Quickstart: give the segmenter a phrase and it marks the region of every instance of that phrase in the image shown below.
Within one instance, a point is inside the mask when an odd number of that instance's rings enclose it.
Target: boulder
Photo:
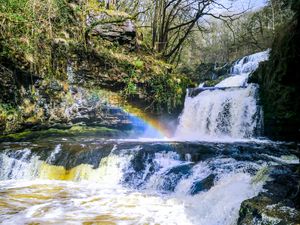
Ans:
[[[299,224],[300,219],[299,206],[299,196],[300,181],[299,170],[299,165],[294,165],[278,166],[280,165],[271,167],[270,175],[271,180],[267,181],[263,187],[264,191],[257,196],[253,198],[243,201],[239,213],[238,225],[263,224]]]
[[[206,191],[210,189],[214,184],[215,175],[213,174],[211,174],[205,178],[201,180],[196,181],[193,183],[191,188],[189,192],[191,195],[195,195],[201,192],[202,191]]]
[[[118,14],[117,15],[115,11],[113,15],[105,11],[98,13],[91,12],[88,17],[86,22],[89,29],[88,35],[97,36],[102,38],[113,42],[117,42],[122,45],[128,45],[131,47],[135,47],[136,41],[136,30],[135,25],[133,21],[127,14],[123,13]]]

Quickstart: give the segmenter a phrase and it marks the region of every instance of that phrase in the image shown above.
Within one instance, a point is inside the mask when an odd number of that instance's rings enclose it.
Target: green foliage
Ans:
[[[19,126],[22,121],[20,119],[20,111],[12,105],[10,104],[0,104],[0,133],[1,135],[1,131],[10,132],[17,130]]]
[[[85,29],[80,21],[74,17],[76,12],[66,0],[50,0],[46,1],[26,0],[0,0],[1,7],[0,8],[1,29],[0,36],[0,46],[2,50],[0,56],[1,61],[9,60],[21,69],[24,69],[31,73],[44,77],[56,77],[61,79],[65,77],[66,57],[66,51],[63,50],[71,37],[73,42],[83,42],[84,39],[82,35],[81,29]],[[80,11],[84,12],[81,7]]]
[[[16,113],[15,112],[15,107],[10,104],[0,104],[0,113],[3,114],[5,113],[7,115]]]
[[[127,84],[127,86],[125,90],[126,95],[132,95],[136,94],[137,90],[136,84],[132,83],[134,82],[129,81]]]
[[[141,51],[137,52],[131,51],[125,51],[120,45],[112,45],[112,43],[104,40],[96,40],[92,39],[93,42],[98,44],[92,49],[85,50],[81,47],[75,51],[80,52],[84,55],[93,56],[91,61],[81,64],[91,64],[88,69],[98,71],[100,81],[96,84],[101,87],[108,88],[102,84],[110,83],[114,83],[114,91],[119,90],[123,97],[129,101],[141,103],[149,111],[161,112],[171,111],[181,106],[182,106],[183,100],[187,86],[192,85],[191,81],[183,75],[179,73],[175,70],[174,66],[156,58],[153,56]],[[108,66],[105,68],[99,68],[98,63],[106,65]],[[95,85],[94,80],[91,80],[92,87]]]
[[[144,65],[144,62],[141,60],[135,60],[133,63],[136,69],[143,69]]]

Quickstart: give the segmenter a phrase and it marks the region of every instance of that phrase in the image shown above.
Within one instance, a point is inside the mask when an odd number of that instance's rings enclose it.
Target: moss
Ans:
[[[24,132],[10,134],[8,135],[4,135],[0,136],[0,141],[16,141],[25,139],[31,135],[32,135],[33,132],[31,131],[22,131]]]
[[[0,134],[14,132],[20,129],[21,124],[23,121],[23,117],[22,119],[20,110],[13,105],[9,104],[0,104]]]
[[[145,108],[151,111],[161,112],[171,111],[181,107],[187,86],[192,85],[191,81],[183,75],[176,72],[173,66],[163,61],[157,59],[153,56],[146,55],[142,52],[128,52],[118,45],[109,48],[105,45],[112,45],[103,40],[98,40],[98,44],[91,50],[85,50],[83,46],[74,46],[75,57],[72,60],[77,63],[73,63],[74,71],[85,71],[86,81],[86,85],[92,87],[99,86],[103,88],[112,89],[119,92],[126,100],[138,102],[142,102]]]
[[[256,175],[252,178],[252,183],[256,184],[257,183],[261,182],[262,183],[266,181],[268,177],[269,170],[268,167],[264,167],[258,171]]]
[[[274,204],[274,202],[271,198],[260,195],[251,199],[245,200],[242,204],[239,213],[239,220],[237,224],[239,225],[243,224],[244,225],[252,225],[255,220],[257,224],[262,224],[266,225],[271,224],[295,224],[295,221],[298,220],[300,215],[297,211],[287,207],[283,203],[278,203]],[[280,223],[278,222],[283,221]]]
[[[125,133],[118,130],[105,127],[92,127],[75,125],[68,129],[57,129],[53,128],[46,130],[39,131],[35,131],[27,130],[22,132],[5,135],[0,136],[0,142],[5,141],[24,141],[33,139],[37,139],[51,137],[61,137],[84,136],[97,135],[97,137],[109,137],[125,135]]]

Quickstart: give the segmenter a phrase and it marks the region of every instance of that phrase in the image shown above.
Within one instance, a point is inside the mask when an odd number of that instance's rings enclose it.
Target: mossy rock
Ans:
[[[63,129],[52,128],[50,129],[38,131],[27,130],[22,132],[5,135],[0,136],[0,142],[9,141],[15,142],[16,141],[24,141],[33,140],[50,137],[73,137],[82,136],[84,137],[92,135],[98,135],[96,136],[100,138],[109,137],[117,137],[124,136],[125,132],[118,130],[105,127],[92,127],[75,125],[68,129],[67,128]]]

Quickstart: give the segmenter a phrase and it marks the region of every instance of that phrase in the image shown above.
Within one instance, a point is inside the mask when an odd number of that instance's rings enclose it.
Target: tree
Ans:
[[[132,15],[138,15],[137,20],[141,27],[145,28],[149,28],[148,33],[151,37],[150,43],[152,50],[158,53],[163,58],[170,62],[175,62],[178,58],[184,47],[184,44],[195,30],[204,30],[204,23],[207,17],[212,17],[225,20],[226,19],[231,19],[236,15],[222,15],[213,11],[214,8],[218,7],[226,10],[226,7],[219,3],[219,0],[130,0],[128,1],[122,0],[117,3],[119,9],[123,8]]]
[[[209,15],[213,5],[216,4],[220,5],[216,1],[212,0],[155,0],[154,3],[154,7],[152,29],[152,47],[166,59],[172,61],[174,61],[177,56],[181,52],[183,44],[187,39],[197,24],[199,20],[205,16]]]
[[[190,40],[187,47],[196,51],[200,52],[200,58],[202,63],[222,63],[229,62],[246,55],[271,48],[275,33],[276,30],[288,22],[293,15],[290,9],[280,0],[272,0],[272,5],[271,2],[259,10],[246,12],[234,20],[225,21],[219,20],[210,20],[206,28],[206,32],[201,31],[192,33],[194,34],[189,37],[192,38],[197,39],[197,41]],[[188,54],[181,56],[182,60],[185,64],[189,61],[193,64],[197,64],[200,59],[194,59],[188,60]]]

